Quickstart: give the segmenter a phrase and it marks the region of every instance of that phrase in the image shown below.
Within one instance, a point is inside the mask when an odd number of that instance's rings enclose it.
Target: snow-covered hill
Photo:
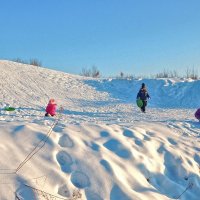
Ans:
[[[1,153],[0,162],[0,199],[14,199],[16,195],[20,199],[71,199],[78,199],[78,194],[73,197],[73,192],[80,188],[81,199],[96,200],[163,200],[167,199],[198,200],[200,195],[200,149],[199,145],[200,125],[194,118],[195,109],[200,107],[200,94],[198,90],[200,86],[200,81],[160,79],[131,80],[103,79],[92,79],[38,67],[6,61],[0,61],[0,100],[0,124],[1,128],[0,135],[1,139],[0,146]],[[135,104],[136,95],[142,82],[146,83],[151,96],[146,113],[141,113]],[[64,110],[61,115],[58,114],[56,118],[44,118],[45,107],[50,98],[55,98],[59,107],[63,106]],[[6,105],[15,106],[16,110],[12,112],[4,111]]]

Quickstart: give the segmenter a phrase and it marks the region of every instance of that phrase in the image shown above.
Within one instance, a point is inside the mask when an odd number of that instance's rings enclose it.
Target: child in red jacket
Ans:
[[[50,99],[48,104],[46,108],[46,112],[45,116],[55,116],[56,114],[56,109],[57,105],[54,99]]]

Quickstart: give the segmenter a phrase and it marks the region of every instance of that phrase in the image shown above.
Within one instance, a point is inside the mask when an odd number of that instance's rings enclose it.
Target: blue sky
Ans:
[[[162,69],[175,70],[184,74],[187,68],[193,68],[200,70],[200,0],[58,0],[0,0],[0,59],[9,59],[20,58],[26,60],[33,58],[40,60],[45,67],[63,71],[70,73],[79,74],[83,68],[89,68],[95,65],[104,76],[117,75],[122,71],[126,74],[145,75],[153,74],[164,71]]]

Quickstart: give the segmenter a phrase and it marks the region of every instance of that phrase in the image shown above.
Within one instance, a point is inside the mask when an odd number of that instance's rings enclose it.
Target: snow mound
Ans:
[[[187,200],[198,200],[200,195],[200,178],[199,174],[200,160],[200,150],[199,146],[200,138],[200,124],[195,120],[193,115],[196,108],[200,106],[198,89],[200,81],[160,79],[126,80],[112,79],[99,79],[87,78],[47,69],[8,61],[0,61],[1,94],[0,111],[0,134],[1,138],[0,147],[1,152],[0,163],[0,199],[4,200],[17,198],[22,200],[55,199],[110,200],[147,200],[151,199],[158,200],[176,199]],[[147,113],[141,113],[135,102],[138,90],[143,82],[147,85],[151,98],[148,103]],[[63,107],[64,111],[53,118],[44,117],[45,108],[50,98],[55,98],[59,108]],[[5,111],[4,107],[9,105],[15,107],[16,111]]]

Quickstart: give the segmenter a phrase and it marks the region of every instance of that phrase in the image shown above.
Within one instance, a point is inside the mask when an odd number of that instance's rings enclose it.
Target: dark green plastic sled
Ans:
[[[13,107],[5,107],[4,110],[7,111],[14,111],[16,109]]]
[[[137,105],[140,109],[143,105],[143,101],[141,99],[137,99],[136,102]]]

